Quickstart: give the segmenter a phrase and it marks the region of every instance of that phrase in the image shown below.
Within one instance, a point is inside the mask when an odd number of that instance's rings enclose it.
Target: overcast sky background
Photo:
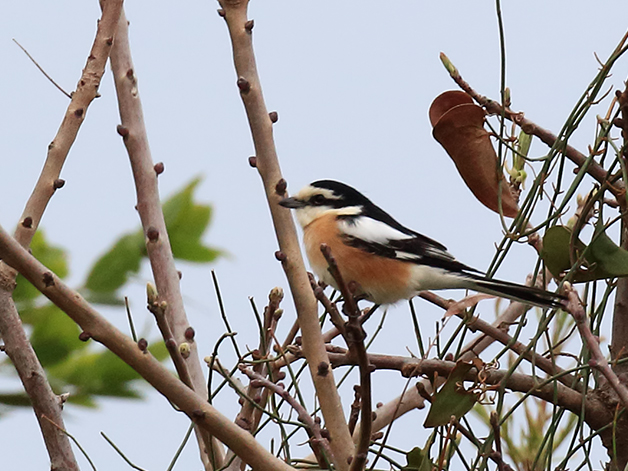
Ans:
[[[464,263],[485,270],[502,235],[499,219],[471,196],[448,156],[432,136],[427,114],[431,101],[443,91],[456,88],[438,59],[443,50],[478,92],[499,98],[500,54],[494,1],[390,2],[358,0],[332,3],[256,0],[250,6],[250,18],[255,19],[254,42],[267,107],[280,113],[274,133],[280,161],[291,192],[320,177],[336,179],[355,185],[404,224],[443,242]],[[247,162],[254,149],[238,91],[227,30],[214,1],[173,2],[129,0],[125,6],[130,28],[132,50],[154,161],[164,161],[166,170],[159,180],[164,197],[198,175],[205,176],[197,196],[216,210],[206,242],[231,254],[214,264],[228,312],[241,345],[257,346],[257,333],[247,297],[253,296],[262,307],[270,287],[287,285],[281,268],[273,255],[277,247],[259,177]],[[0,225],[12,231],[36,180],[50,143],[69,103],[42,75],[11,40],[15,37],[65,90],[73,90],[90,50],[100,12],[97,0],[27,0],[0,4],[0,104]],[[530,1],[503,4],[507,54],[507,84],[512,89],[513,109],[525,111],[527,117],[557,132],[597,70],[596,52],[604,61],[628,28],[628,4],[624,1]],[[122,233],[136,228],[135,195],[126,152],[115,130],[119,120],[109,67],[100,88],[101,97],[92,104],[62,173],[67,185],[54,196],[42,224],[50,241],[70,249],[71,285],[79,287],[93,261]],[[139,465],[150,470],[165,469],[188,425],[156,392],[146,402],[107,400],[96,411],[67,406],[66,425],[102,470],[123,469],[124,464],[98,434],[102,429]],[[48,469],[48,460],[32,411],[15,411],[0,419],[0,454],[4,469]],[[223,330],[208,268],[181,264],[183,291],[202,355],[209,354]],[[376,344],[375,351],[402,354],[417,349],[407,308],[399,308]],[[522,282],[533,266],[532,248],[517,247],[498,271],[499,278]],[[146,270],[128,291],[138,325],[146,322],[144,284],[151,276]],[[403,448],[422,444],[424,411],[404,422],[413,432],[398,434],[396,444]],[[442,313],[423,302],[416,303],[427,335],[433,337],[433,326]],[[571,143],[584,152],[595,132],[593,117],[583,124]],[[177,469],[201,469],[194,444],[189,445]],[[379,380],[373,402],[386,402],[400,391]],[[626,59],[616,67],[611,83],[620,88],[628,73]],[[126,329],[123,310],[102,310],[116,324]],[[283,329],[290,327],[295,313],[286,299]],[[547,149],[536,144],[531,153],[541,156]],[[238,409],[232,402],[225,411],[232,418]],[[493,307],[488,302],[483,310],[490,321]]]

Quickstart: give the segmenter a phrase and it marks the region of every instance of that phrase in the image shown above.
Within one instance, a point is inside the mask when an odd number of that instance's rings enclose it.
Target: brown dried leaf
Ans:
[[[432,104],[429,111],[429,115],[433,128],[433,136],[445,149],[452,159],[464,181],[478,200],[491,210],[499,212],[498,190],[501,181],[501,203],[504,216],[514,218],[518,212],[518,205],[502,173],[497,171],[497,156],[490,140],[488,132],[484,128],[484,120],[485,112],[481,107],[475,104],[469,95],[461,91],[447,91],[437,97]]]

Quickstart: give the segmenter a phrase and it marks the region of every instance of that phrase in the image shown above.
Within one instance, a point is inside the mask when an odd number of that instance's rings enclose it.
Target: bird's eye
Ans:
[[[321,205],[325,204],[326,200],[326,199],[322,194],[318,194],[311,197],[310,202],[314,205]]]

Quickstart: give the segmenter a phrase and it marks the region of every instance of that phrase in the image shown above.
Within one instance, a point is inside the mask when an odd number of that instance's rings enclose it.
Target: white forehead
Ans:
[[[325,205],[319,206],[307,205],[295,210],[295,215],[300,225],[305,227],[315,220],[323,216],[327,216],[332,214],[336,216],[345,215],[356,215],[360,213],[361,208],[356,206],[337,208]],[[295,196],[299,200],[306,202],[314,195],[322,195],[327,199],[333,199],[337,200],[342,199],[332,191],[333,190],[308,185],[299,191]]]
[[[331,190],[324,188],[316,187],[309,185],[300,190],[295,196],[300,200],[305,201],[309,200],[312,196],[317,195],[322,195],[328,199],[339,199],[339,197]]]

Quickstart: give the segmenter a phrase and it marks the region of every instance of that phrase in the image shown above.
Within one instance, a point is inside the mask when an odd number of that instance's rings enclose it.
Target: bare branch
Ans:
[[[4,349],[17,371],[26,393],[29,398],[42,433],[51,463],[51,469],[62,469],[72,471],[78,471],[79,467],[75,459],[70,442],[65,434],[51,424],[52,421],[64,429],[61,404],[47,380],[46,374],[37,357],[29,341],[15,306],[11,297],[15,284],[13,277],[7,276],[4,263],[0,262],[0,333],[4,342]],[[48,416],[51,422],[43,419]]]
[[[593,334],[587,322],[587,317],[581,302],[575,290],[570,286],[566,286],[568,301],[567,311],[573,316],[580,334],[591,355],[589,362],[589,366],[599,371],[605,377],[609,384],[617,394],[624,408],[628,410],[628,389],[625,385],[621,383],[618,377],[613,371],[601,351],[598,339]]]
[[[258,388],[262,387],[268,389],[278,395],[288,403],[297,413],[299,421],[303,423],[310,439],[309,442],[316,457],[318,464],[323,468],[327,469],[327,464],[324,451],[329,458],[332,455],[328,440],[322,436],[320,424],[315,421],[304,407],[290,395],[284,387],[269,380],[260,374],[240,365],[240,371],[247,375],[251,381],[251,386]]]
[[[23,248],[0,227],[0,259],[18,271],[49,299],[73,319],[83,330],[82,338],[92,338],[102,344],[136,371],[158,391],[183,412],[196,424],[223,442],[256,471],[289,471],[293,469],[267,451],[250,435],[221,414],[204,399],[185,385],[145,349],[141,349],[138,345],[111,324],[83,299],[80,294],[72,290]]]
[[[582,394],[569,388],[552,378],[542,382],[536,377],[502,370],[492,370],[484,371],[481,379],[478,378],[478,372],[474,367],[467,375],[465,380],[483,382],[488,385],[502,385],[513,391],[526,393],[562,407],[576,414],[585,413],[585,419],[590,426],[596,429],[609,424],[613,420],[613,416],[603,404],[596,399],[585,397],[583,406],[583,398]],[[457,363],[443,360],[429,359],[421,359],[388,355],[369,354],[369,362],[374,365],[376,369],[398,370],[403,377],[413,377],[422,375],[431,376],[435,373],[446,378]],[[334,367],[345,365],[356,365],[356,361],[352,356],[345,353],[328,353]]]
[[[227,23],[232,43],[235,67],[238,78],[237,83],[247,114],[255,147],[256,157],[250,160],[258,169],[263,182],[280,250],[277,254],[285,271],[293,297],[303,340],[303,346],[320,404],[326,427],[330,434],[336,469],[343,471],[348,470],[348,459],[352,454],[354,447],[329,363],[319,325],[316,300],[311,290],[299,246],[295,227],[289,210],[280,207],[278,203],[285,195],[286,183],[282,176],[273,140],[272,129],[274,119],[270,117],[263,98],[252,45],[252,22],[247,19],[248,1],[220,0],[221,12]]]
[[[108,0],[104,5],[103,12],[87,62],[58,131],[48,148],[48,154],[38,181],[26,205],[15,233],[16,240],[24,247],[28,247],[54,192],[64,184],[59,178],[62,167],[86,114],[87,109],[96,96],[113,41],[123,0]],[[15,305],[11,297],[15,286],[15,271],[0,261],[0,334],[4,340],[5,350],[15,367],[33,406],[49,454],[52,469],[79,470],[68,437],[51,424],[64,428],[60,403],[47,381],[46,375],[25,333]]]
[[[179,284],[179,275],[176,269],[162,210],[157,183],[157,175],[150,151],[130,48],[128,37],[128,23],[123,10],[120,19],[115,42],[111,55],[111,63],[117,93],[121,122],[118,131],[122,136],[129,155],[137,193],[137,207],[146,237],[146,247],[159,297],[158,304],[165,303],[163,324],[166,323],[171,331],[176,347],[171,346],[170,351],[178,349],[185,343],[189,349],[189,354],[180,361],[176,357],[174,361],[181,378],[189,378],[190,386],[202,398],[207,399],[207,387],[197,349],[196,342],[186,339],[185,332],[190,326],[185,311]],[[200,443],[206,443],[201,448],[201,457],[206,469],[222,466],[224,455],[221,445],[214,442],[197,428],[196,433]]]
[[[48,148],[48,154],[38,181],[25,207],[15,234],[16,239],[24,246],[28,246],[39,224],[49,200],[59,186],[54,183],[58,180],[63,166],[70,149],[86,116],[89,105],[95,99],[114,40],[119,13],[123,0],[106,0],[104,4],[103,15],[99,22],[95,39],[86,64],[57,133]]]

